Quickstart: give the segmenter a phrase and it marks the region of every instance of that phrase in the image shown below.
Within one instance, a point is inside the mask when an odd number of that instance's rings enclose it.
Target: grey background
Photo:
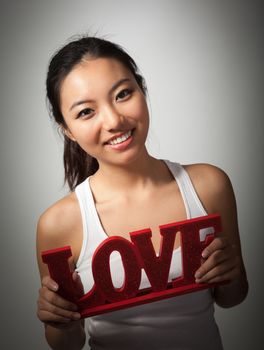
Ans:
[[[208,162],[223,168],[231,178],[237,198],[242,246],[250,284],[250,294],[243,304],[228,310],[216,309],[216,316],[226,349],[261,349],[261,318],[263,310],[263,274],[262,270],[263,232],[262,220],[263,186],[263,66],[264,56],[262,31],[263,23],[263,5],[261,1],[202,1],[197,0],[169,1],[55,1],[1,1],[1,32],[1,95],[1,256],[1,349],[47,349],[43,334],[43,329],[35,314],[39,283],[35,254],[35,230],[38,217],[50,205],[66,193],[67,189],[63,188],[62,143],[55,128],[49,119],[45,103],[45,77],[48,61],[52,53],[72,35],[90,32],[117,42],[125,47],[138,63],[147,82],[149,89],[151,116],[151,127],[148,146],[152,154],[183,163]]]

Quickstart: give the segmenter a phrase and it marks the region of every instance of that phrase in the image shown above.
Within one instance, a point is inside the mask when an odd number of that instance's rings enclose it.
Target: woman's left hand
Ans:
[[[187,167],[191,176],[192,181],[196,186],[197,191],[207,213],[212,214],[217,213],[221,216],[222,232],[216,235],[212,242],[203,250],[201,266],[196,271],[195,278],[197,283],[215,283],[227,281],[231,282],[216,286],[213,289],[214,300],[218,306],[226,308],[240,304],[246,297],[248,292],[248,283],[242,255],[237,217],[236,201],[231,182],[227,175],[220,169],[211,165],[201,164],[199,165]]]
[[[222,236],[217,237],[206,247],[202,253],[202,264],[200,268],[196,271],[195,275],[196,283],[213,283],[225,281],[232,281],[236,279],[241,273],[241,263],[239,253],[235,245],[231,245],[227,237],[220,235]]]

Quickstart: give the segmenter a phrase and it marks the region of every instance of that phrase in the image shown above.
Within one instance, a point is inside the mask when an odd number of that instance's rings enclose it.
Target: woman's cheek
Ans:
[[[135,106],[133,106],[133,110],[131,107],[131,109],[133,112],[133,116],[136,120],[141,121],[145,121],[146,117],[148,120],[148,109],[146,104],[145,101],[139,101],[139,103]]]

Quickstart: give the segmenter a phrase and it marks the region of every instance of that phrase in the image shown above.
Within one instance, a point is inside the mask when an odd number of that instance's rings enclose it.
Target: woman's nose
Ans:
[[[103,127],[108,131],[119,129],[120,126],[122,126],[124,117],[113,107],[106,107],[102,112]]]

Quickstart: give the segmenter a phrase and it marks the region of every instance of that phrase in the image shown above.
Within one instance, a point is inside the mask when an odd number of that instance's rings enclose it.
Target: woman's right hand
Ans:
[[[48,276],[44,276],[42,280],[42,286],[39,291],[37,314],[38,318],[44,323],[53,327],[61,329],[70,329],[75,327],[81,317],[80,313],[78,313],[77,305],[63,298],[57,293],[59,289],[59,285],[53,280]],[[79,276],[77,272],[73,272],[73,280],[76,285],[76,290],[79,297],[83,294],[83,289],[81,281]]]

